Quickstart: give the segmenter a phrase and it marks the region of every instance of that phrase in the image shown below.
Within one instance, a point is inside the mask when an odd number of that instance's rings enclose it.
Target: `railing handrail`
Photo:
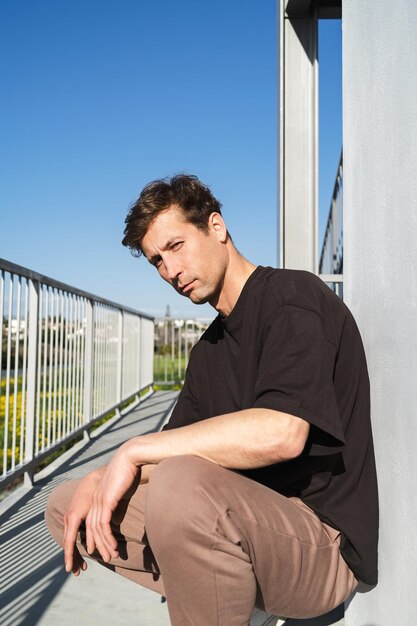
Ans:
[[[106,305],[153,321],[155,317],[138,310],[125,306],[110,300],[67,284],[24,267],[4,259],[0,257],[0,270],[19,275],[25,278],[45,284],[57,289]]]
[[[335,283],[339,284],[343,283],[343,274],[319,274],[319,279],[320,277],[322,281],[326,283]]]

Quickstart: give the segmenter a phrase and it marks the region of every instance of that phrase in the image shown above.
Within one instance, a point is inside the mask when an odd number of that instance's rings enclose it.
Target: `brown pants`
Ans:
[[[315,513],[297,498],[287,498],[241,475],[194,456],[179,456],[162,461],[152,473],[149,485],[140,485],[113,527],[119,543],[120,556],[111,562],[111,568],[135,582],[166,595],[171,622],[175,626],[248,626],[255,605],[275,615],[298,618],[312,617],[326,613],[343,602],[356,587],[357,581],[339,552],[339,533],[319,520]],[[62,546],[63,536],[63,516],[77,480],[59,485],[49,498],[46,515],[47,524],[55,540]],[[80,550],[85,556],[84,536],[80,532]]]

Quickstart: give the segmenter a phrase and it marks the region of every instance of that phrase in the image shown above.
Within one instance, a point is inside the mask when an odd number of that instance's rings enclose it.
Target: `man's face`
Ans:
[[[148,261],[156,267],[162,278],[168,282],[182,295],[189,297],[194,303],[199,304],[209,302],[214,305],[218,299],[227,265],[228,254],[225,246],[226,228],[220,215],[216,213],[211,214],[208,225],[208,232],[203,232],[186,220],[184,213],[179,207],[173,206],[159,214],[151,223],[141,242],[141,248]]]

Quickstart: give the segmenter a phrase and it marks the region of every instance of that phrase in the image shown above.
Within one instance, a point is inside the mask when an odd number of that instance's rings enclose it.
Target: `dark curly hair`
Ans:
[[[188,222],[193,224],[202,231],[207,232],[208,228],[208,220],[211,213],[216,212],[221,213],[221,204],[212,194],[209,188],[200,181],[196,176],[180,174],[173,177],[156,180],[148,184],[142,191],[138,199],[131,207],[125,221],[124,237],[121,243],[130,249],[132,253],[139,257],[142,253],[141,242],[150,224],[158,214],[172,206],[177,206],[182,209]]]

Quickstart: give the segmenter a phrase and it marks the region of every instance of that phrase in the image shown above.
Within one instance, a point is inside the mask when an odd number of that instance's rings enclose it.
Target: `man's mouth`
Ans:
[[[188,291],[192,289],[192,286],[194,282],[194,280],[193,280],[188,283],[182,286],[179,285],[179,288],[182,294],[186,294]]]

